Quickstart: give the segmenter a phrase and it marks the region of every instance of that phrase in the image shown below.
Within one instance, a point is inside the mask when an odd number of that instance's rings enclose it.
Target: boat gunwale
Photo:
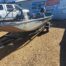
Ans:
[[[52,16],[48,16],[48,17],[43,18],[33,19],[24,21],[20,21],[14,22],[16,21],[12,22],[1,22],[2,24],[0,26],[13,26],[22,24],[26,24],[31,22],[35,22],[36,20],[37,24],[39,20],[39,22],[47,19],[50,20],[52,19]],[[6,24],[5,25],[5,23],[6,23]]]

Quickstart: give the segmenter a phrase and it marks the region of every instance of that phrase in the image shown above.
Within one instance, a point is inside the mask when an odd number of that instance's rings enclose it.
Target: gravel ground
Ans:
[[[50,32],[45,34],[41,34],[40,36],[36,36],[31,42],[23,47],[21,46],[19,46],[23,48],[17,48],[15,49],[15,47],[9,47],[11,48],[6,47],[5,49],[0,49],[0,58],[1,58],[0,62],[0,66],[66,66],[64,64],[65,62],[62,62],[65,60],[66,61],[66,59],[63,58],[61,58],[66,56],[62,55],[62,51],[61,53],[62,49],[62,47],[60,46],[63,46],[59,44],[62,44],[63,40],[63,36],[65,35],[65,27],[59,27],[61,26],[57,27],[55,23],[55,26],[50,28]],[[2,36],[1,34],[3,34],[1,31],[0,34]],[[14,48],[15,50],[11,50]],[[19,44],[18,42],[17,44]],[[6,50],[7,48],[7,52]],[[64,50],[65,52],[65,49]]]

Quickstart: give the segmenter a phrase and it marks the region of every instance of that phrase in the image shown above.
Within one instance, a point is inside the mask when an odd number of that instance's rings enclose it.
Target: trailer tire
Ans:
[[[46,32],[49,32],[50,24],[48,21],[45,26]]]
[[[49,32],[49,27],[47,27],[46,30],[46,32]]]

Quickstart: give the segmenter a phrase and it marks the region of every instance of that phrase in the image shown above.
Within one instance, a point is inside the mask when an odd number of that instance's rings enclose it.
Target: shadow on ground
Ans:
[[[64,28],[65,30],[64,34],[60,43],[60,66],[66,66],[66,20],[60,20],[62,21],[58,20],[59,21],[55,20],[57,21],[52,21],[53,27],[60,28]]]
[[[16,39],[13,41],[8,42],[8,44],[4,43],[4,47],[2,48],[0,48],[0,61],[2,59],[14,51],[15,51],[22,45],[27,41],[29,40],[29,38],[25,38],[24,36],[22,37],[16,37],[19,39]],[[1,38],[4,39],[4,38],[5,37]],[[11,37],[10,41],[12,39]],[[12,35],[11,34],[11,36],[12,36]],[[8,40],[9,40],[9,39],[8,38]]]
[[[13,34],[11,35],[12,37],[10,37],[10,41],[7,42],[6,40],[6,43],[4,43],[4,47],[2,48],[0,48],[0,60],[1,60],[5,57],[7,56],[11,53],[19,49],[24,47],[25,46],[30,42],[37,36],[41,36],[41,35],[46,33],[47,32],[42,32],[44,33],[39,33],[41,34],[37,35],[33,33],[27,33],[21,34],[20,32],[19,36],[17,32],[17,34]],[[18,37],[16,39],[14,38],[16,40],[12,40],[13,37],[14,36]],[[4,39],[3,37],[2,41]],[[1,38],[0,40],[1,42]],[[31,36],[31,34],[32,34],[32,35]],[[29,35],[30,35],[30,36],[29,37]],[[7,40],[8,40],[8,39],[7,38]],[[0,42],[0,44],[1,44],[1,43]]]

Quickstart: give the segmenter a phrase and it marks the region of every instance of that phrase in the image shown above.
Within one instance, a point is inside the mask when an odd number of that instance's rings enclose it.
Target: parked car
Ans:
[[[20,15],[21,17],[21,12],[18,5],[14,4],[0,4],[0,21],[3,20],[10,20],[19,19]]]

